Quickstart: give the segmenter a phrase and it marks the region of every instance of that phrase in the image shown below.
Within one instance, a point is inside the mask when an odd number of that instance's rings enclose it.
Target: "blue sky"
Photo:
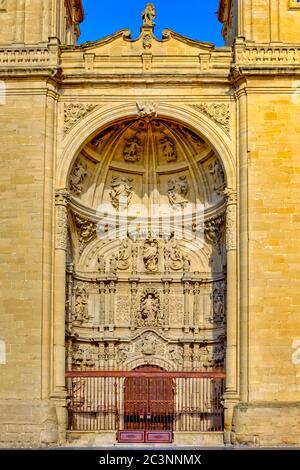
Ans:
[[[212,42],[218,45],[223,45],[223,41],[221,35],[221,25],[218,21],[215,12],[217,12],[219,0],[152,0],[156,7],[157,12],[155,33],[158,38],[161,38],[162,29],[169,28],[183,35],[206,42]],[[132,32],[133,39],[138,37],[141,23],[141,12],[144,10],[147,0],[83,0],[86,17],[81,26],[81,35],[79,43],[96,40],[108,35],[120,29],[129,28]]]

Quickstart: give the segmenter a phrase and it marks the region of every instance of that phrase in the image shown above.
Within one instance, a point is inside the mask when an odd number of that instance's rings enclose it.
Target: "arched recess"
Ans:
[[[145,286],[139,291],[136,272],[129,273],[126,279],[130,288],[131,299],[140,304],[150,296],[158,302],[160,311],[164,309],[164,298],[170,295],[170,283],[175,282],[182,283],[183,307],[183,325],[178,327],[183,336],[191,332],[196,337],[195,346],[187,343],[182,347],[171,338],[163,339],[148,331],[146,327],[154,327],[149,323],[135,324],[132,317],[128,323],[116,324],[111,308],[116,296],[116,272],[112,266],[113,253],[120,254],[125,248],[113,243],[101,251],[98,241],[94,239],[90,224],[96,223],[94,207],[87,207],[70,192],[70,179],[78,158],[86,152],[89,144],[113,124],[133,122],[137,119],[136,107],[132,104],[122,104],[113,108],[106,106],[96,110],[77,124],[65,138],[63,150],[58,162],[56,185],[56,235],[54,325],[53,366],[53,387],[56,394],[64,395],[65,351],[65,335],[64,322],[66,297],[68,309],[67,334],[72,333],[72,321],[75,319],[79,337],[83,321],[89,321],[90,295],[95,295],[94,291],[87,293],[84,284],[87,280],[86,274],[89,273],[99,295],[98,306],[101,312],[101,302],[107,302],[106,294],[109,293],[110,298],[107,311],[101,320],[98,315],[91,330],[101,321],[101,332],[113,332],[115,328],[126,329],[144,328],[143,338],[132,338],[132,346],[121,342],[117,348],[116,362],[120,361],[130,367],[136,361],[142,362],[139,356],[147,335],[151,336],[156,348],[161,348],[161,356],[167,355],[169,363],[173,363],[173,368],[193,367],[191,357],[200,357],[204,349],[213,354],[218,350],[215,332],[211,332],[201,341],[201,330],[209,329],[204,325],[208,318],[198,318],[196,322],[190,316],[191,297],[194,296],[193,305],[197,303],[195,299],[201,290],[200,286],[215,282],[217,278],[207,280],[203,272],[197,279],[196,258],[193,262],[193,280],[190,279],[189,270],[184,271],[183,264],[180,273],[174,268],[174,278],[170,281],[170,272],[164,272],[165,276],[161,276],[161,290],[148,278],[144,279]],[[209,243],[213,244],[221,224],[226,220],[226,233],[222,239],[226,244],[227,260],[227,294],[221,294],[222,298],[226,303],[227,320],[226,367],[227,374],[225,400],[225,429],[230,427],[232,405],[238,394],[237,363],[236,246],[236,174],[234,157],[231,151],[231,144],[229,136],[206,116],[190,109],[161,102],[156,120],[163,123],[165,133],[166,122],[176,123],[193,133],[210,146],[213,155],[221,164],[224,175],[224,187],[221,188],[223,201],[219,201],[218,210],[213,208],[211,212],[215,217],[208,218],[206,234],[208,241],[199,259],[199,265],[205,264],[206,252]],[[75,237],[74,244],[78,249],[76,280],[74,288],[74,267],[69,264],[66,290],[65,281],[66,253],[68,249],[67,228]],[[202,298],[203,306],[211,296],[212,323],[220,310],[220,295],[217,289],[210,292],[206,291],[206,300]],[[105,367],[105,358],[113,354],[114,343],[104,338],[100,347],[101,367]],[[86,355],[86,340],[83,336],[76,346],[78,362],[94,363]],[[99,261],[103,255],[107,256],[108,268],[96,268],[96,256]],[[157,325],[159,329],[170,330],[171,325],[166,323]],[[132,361],[128,361],[128,354],[132,353],[131,348],[137,357]],[[116,170],[116,161],[110,160],[111,169]],[[116,367],[116,363],[108,360],[107,367]],[[67,367],[72,367],[72,359],[69,353]],[[186,255],[184,245],[175,248],[183,249],[182,261]],[[164,248],[158,244],[157,252],[164,253]],[[76,307],[83,318],[76,317]],[[124,269],[119,278],[124,280]],[[149,352],[142,352],[143,355],[154,355]],[[216,215],[223,221],[216,222]],[[72,340],[66,346],[71,349]],[[73,215],[68,214],[69,206]],[[158,364],[159,358],[152,360]],[[218,338],[223,337],[219,330]],[[136,250],[143,249],[142,244]],[[122,356],[127,359],[122,362]],[[205,158],[210,158],[209,153]]]

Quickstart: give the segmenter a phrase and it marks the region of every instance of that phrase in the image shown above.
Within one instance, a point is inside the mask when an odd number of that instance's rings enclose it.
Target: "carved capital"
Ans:
[[[225,197],[227,202],[227,206],[233,204],[237,205],[237,194],[235,189],[230,188],[226,188],[223,193]]]
[[[69,191],[65,188],[64,188],[56,191],[55,196],[55,205],[58,206],[63,206],[67,207],[70,197]]]

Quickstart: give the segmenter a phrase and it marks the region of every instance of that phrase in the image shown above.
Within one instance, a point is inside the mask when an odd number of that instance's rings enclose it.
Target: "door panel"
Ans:
[[[145,430],[172,430],[174,418],[174,387],[173,380],[169,378],[148,378],[136,376],[138,377],[126,378],[125,383],[124,410],[124,419],[125,429],[132,430],[144,429]],[[140,371],[156,371],[161,369],[150,366],[144,366],[135,370]]]

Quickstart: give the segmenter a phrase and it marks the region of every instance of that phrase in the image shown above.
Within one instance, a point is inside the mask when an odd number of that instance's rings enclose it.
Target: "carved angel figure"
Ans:
[[[165,137],[165,138],[161,140],[162,150],[163,154],[167,161],[168,162],[176,161],[177,160],[177,156],[174,142],[172,141],[167,137]]]
[[[138,115],[141,118],[147,118],[150,120],[157,117],[158,113],[158,107],[156,103],[152,102],[148,102],[144,103],[139,102],[137,103],[136,103]]]
[[[156,16],[156,11],[155,7],[153,3],[148,3],[146,6],[146,7],[142,14],[143,26],[154,26],[154,21],[153,21]]]

